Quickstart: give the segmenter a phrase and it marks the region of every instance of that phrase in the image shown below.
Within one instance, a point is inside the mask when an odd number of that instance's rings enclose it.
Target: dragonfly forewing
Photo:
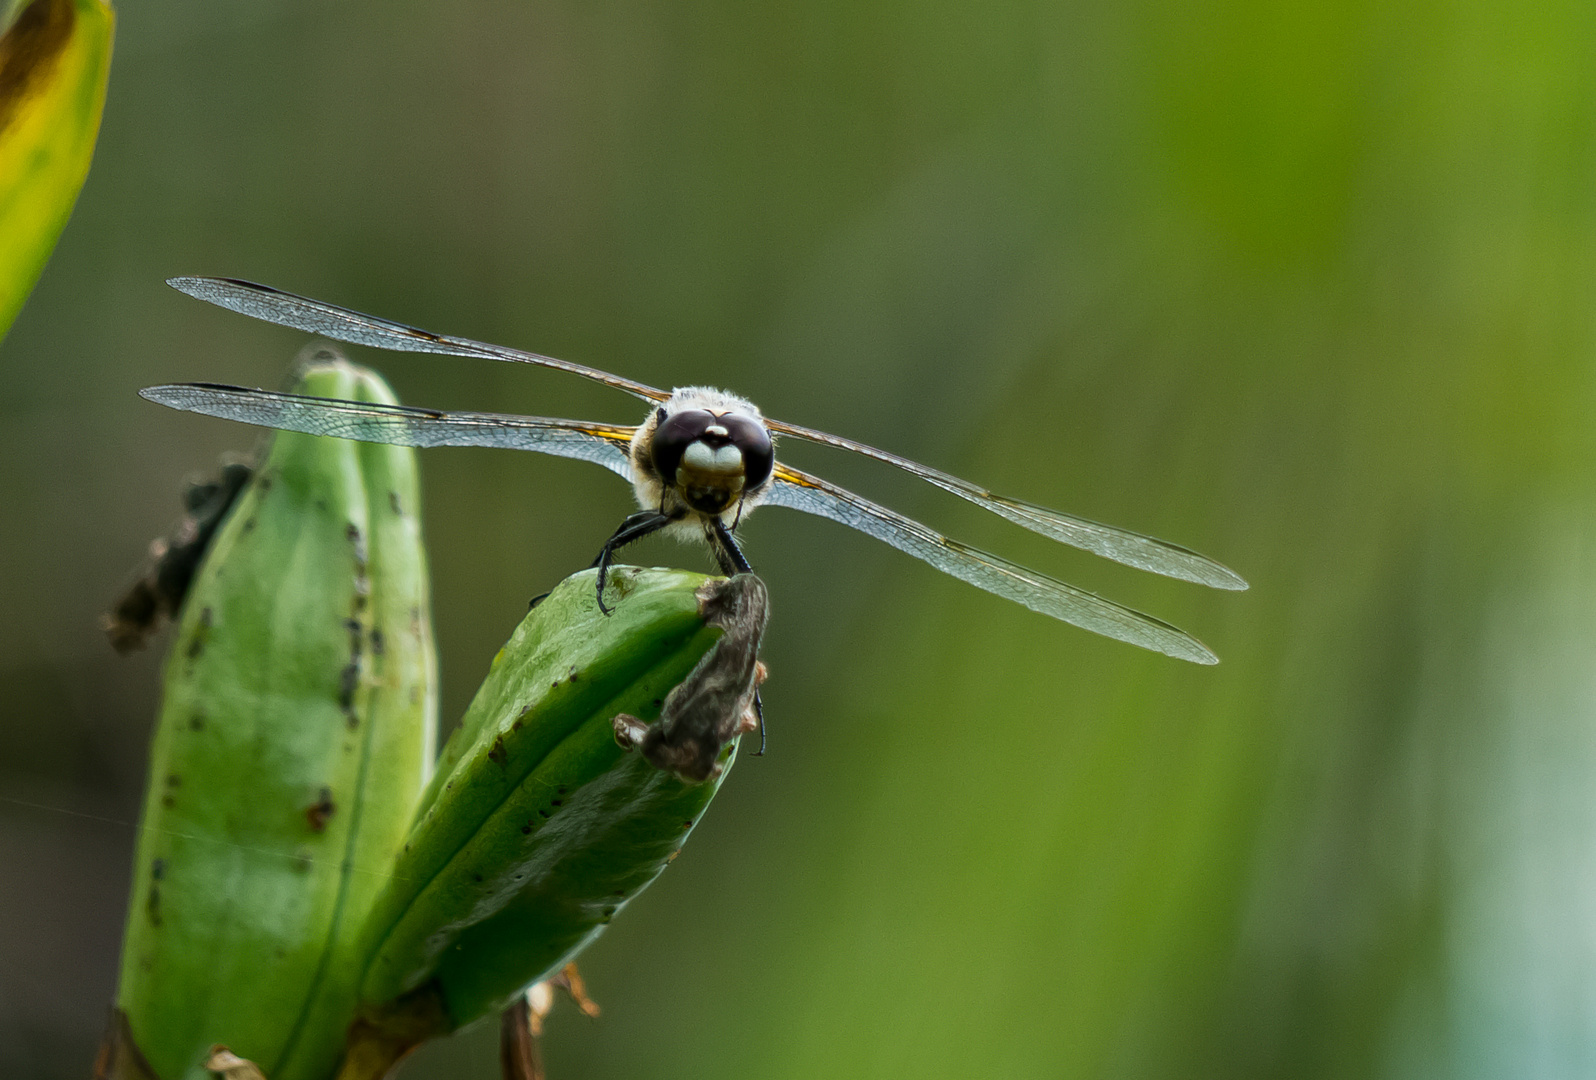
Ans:
[[[521,350],[435,333],[244,280],[200,277],[176,277],[166,283],[187,295],[253,318],[343,342],[396,351],[417,352],[524,363],[566,371],[602,383],[647,401],[663,401],[671,395],[654,387],[584,365]]]

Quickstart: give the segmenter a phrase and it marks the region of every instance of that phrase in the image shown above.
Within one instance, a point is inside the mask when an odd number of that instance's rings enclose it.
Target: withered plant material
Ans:
[[[124,654],[144,647],[165,622],[175,620],[198,568],[220,524],[252,474],[251,466],[237,461],[224,463],[215,479],[190,482],[184,496],[184,513],[167,536],[150,542],[148,561],[137,573],[137,578],[114,608],[102,616],[101,624],[115,650]]]
[[[758,727],[754,697],[767,672],[757,655],[768,618],[768,591],[761,579],[749,573],[726,579],[711,579],[698,589],[699,611],[706,622],[725,631],[715,646],[666,698],[659,720],[650,726],[624,712],[614,719],[617,742],[626,750],[637,748],[648,761],[691,782],[702,782],[720,775],[720,754],[729,741]]]

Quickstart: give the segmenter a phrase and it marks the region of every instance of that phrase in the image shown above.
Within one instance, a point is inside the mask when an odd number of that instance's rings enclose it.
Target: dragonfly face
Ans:
[[[693,514],[732,516],[723,523],[732,528],[745,502],[751,504],[769,484],[775,463],[772,437],[758,408],[741,397],[707,387],[677,388],[665,403],[653,410],[633,436],[630,454],[634,474],[633,485],[640,507],[672,516],[675,510]]]
[[[168,283],[189,295],[249,316],[343,342],[388,349],[525,363],[564,370],[628,393],[650,404],[650,414],[641,426],[487,413],[453,412],[303,397],[215,384],[177,384],[146,388],[143,397],[172,407],[269,427],[337,437],[415,446],[488,446],[529,450],[599,463],[632,483],[643,511],[628,518],[605,545],[598,566],[623,544],[660,530],[704,538],[727,573],[748,568],[732,532],[754,505],[784,506],[844,524],[988,592],[1097,633],[1196,663],[1215,664],[1218,658],[1192,636],[1160,620],[955,540],[834,484],[774,460],[773,437],[784,436],[847,451],[893,466],[1036,533],[1134,567],[1223,589],[1246,589],[1246,582],[1230,569],[1183,547],[988,491],[958,477],[850,439],[764,417],[752,403],[729,393],[697,387],[666,391],[580,364],[478,341],[441,335],[233,278],[175,278]]]

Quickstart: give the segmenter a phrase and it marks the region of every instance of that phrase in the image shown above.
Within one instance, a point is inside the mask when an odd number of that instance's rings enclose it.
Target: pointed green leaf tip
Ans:
[[[38,278],[67,221],[87,173],[101,119],[110,64],[114,17],[111,7],[100,0],[36,0],[18,8],[0,40],[0,338],[7,331]]]

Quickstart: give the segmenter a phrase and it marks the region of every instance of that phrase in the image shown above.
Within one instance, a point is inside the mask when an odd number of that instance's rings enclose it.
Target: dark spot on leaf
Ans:
[[[507,758],[507,753],[504,746],[502,735],[496,737],[488,753],[489,759],[503,768]]]
[[[306,810],[306,819],[312,831],[319,833],[324,831],[328,821],[336,809],[330,788],[324,786],[319,791],[317,801]]]
[[[246,519],[241,530],[246,534],[253,531],[257,524],[257,519],[253,517]]]
[[[154,926],[158,927],[162,925],[162,920],[160,908],[160,895],[158,887],[152,884],[147,897],[146,910],[149,921]]]
[[[212,607],[203,608],[196,627],[189,644],[186,654],[189,659],[197,659],[202,653],[208,640],[209,634],[213,621],[213,612]]]
[[[170,787],[177,787],[181,785],[181,776],[173,772],[166,777],[166,784]]]
[[[482,876],[478,874],[473,874],[473,881],[479,884],[483,880]]]
[[[539,815],[544,818],[548,818],[551,816],[549,812],[545,810],[540,809],[538,812]]]
[[[340,677],[339,699],[341,708],[347,712],[352,710],[355,693],[359,682],[360,666],[358,658],[352,660],[343,668]]]
[[[200,731],[204,729],[205,721],[202,714],[194,714],[189,721],[189,728],[193,731]]]
[[[151,876],[153,880],[158,881],[163,880],[166,868],[166,863],[164,858],[157,858],[152,861],[151,870]]]
[[[403,515],[404,512],[401,503],[400,497],[396,491],[389,491],[389,501],[391,510],[397,515]]]
[[[162,797],[162,805],[168,808],[174,808],[176,803],[175,797],[170,794],[168,794]]]
[[[524,834],[531,834],[532,828],[530,821],[521,827],[521,832]]]
[[[558,799],[553,799],[555,800],[551,800],[551,806],[558,806],[562,805],[562,800]]]
[[[371,631],[370,638],[372,651],[374,655],[380,656],[384,654],[385,644],[385,638],[380,628],[373,627]]]

